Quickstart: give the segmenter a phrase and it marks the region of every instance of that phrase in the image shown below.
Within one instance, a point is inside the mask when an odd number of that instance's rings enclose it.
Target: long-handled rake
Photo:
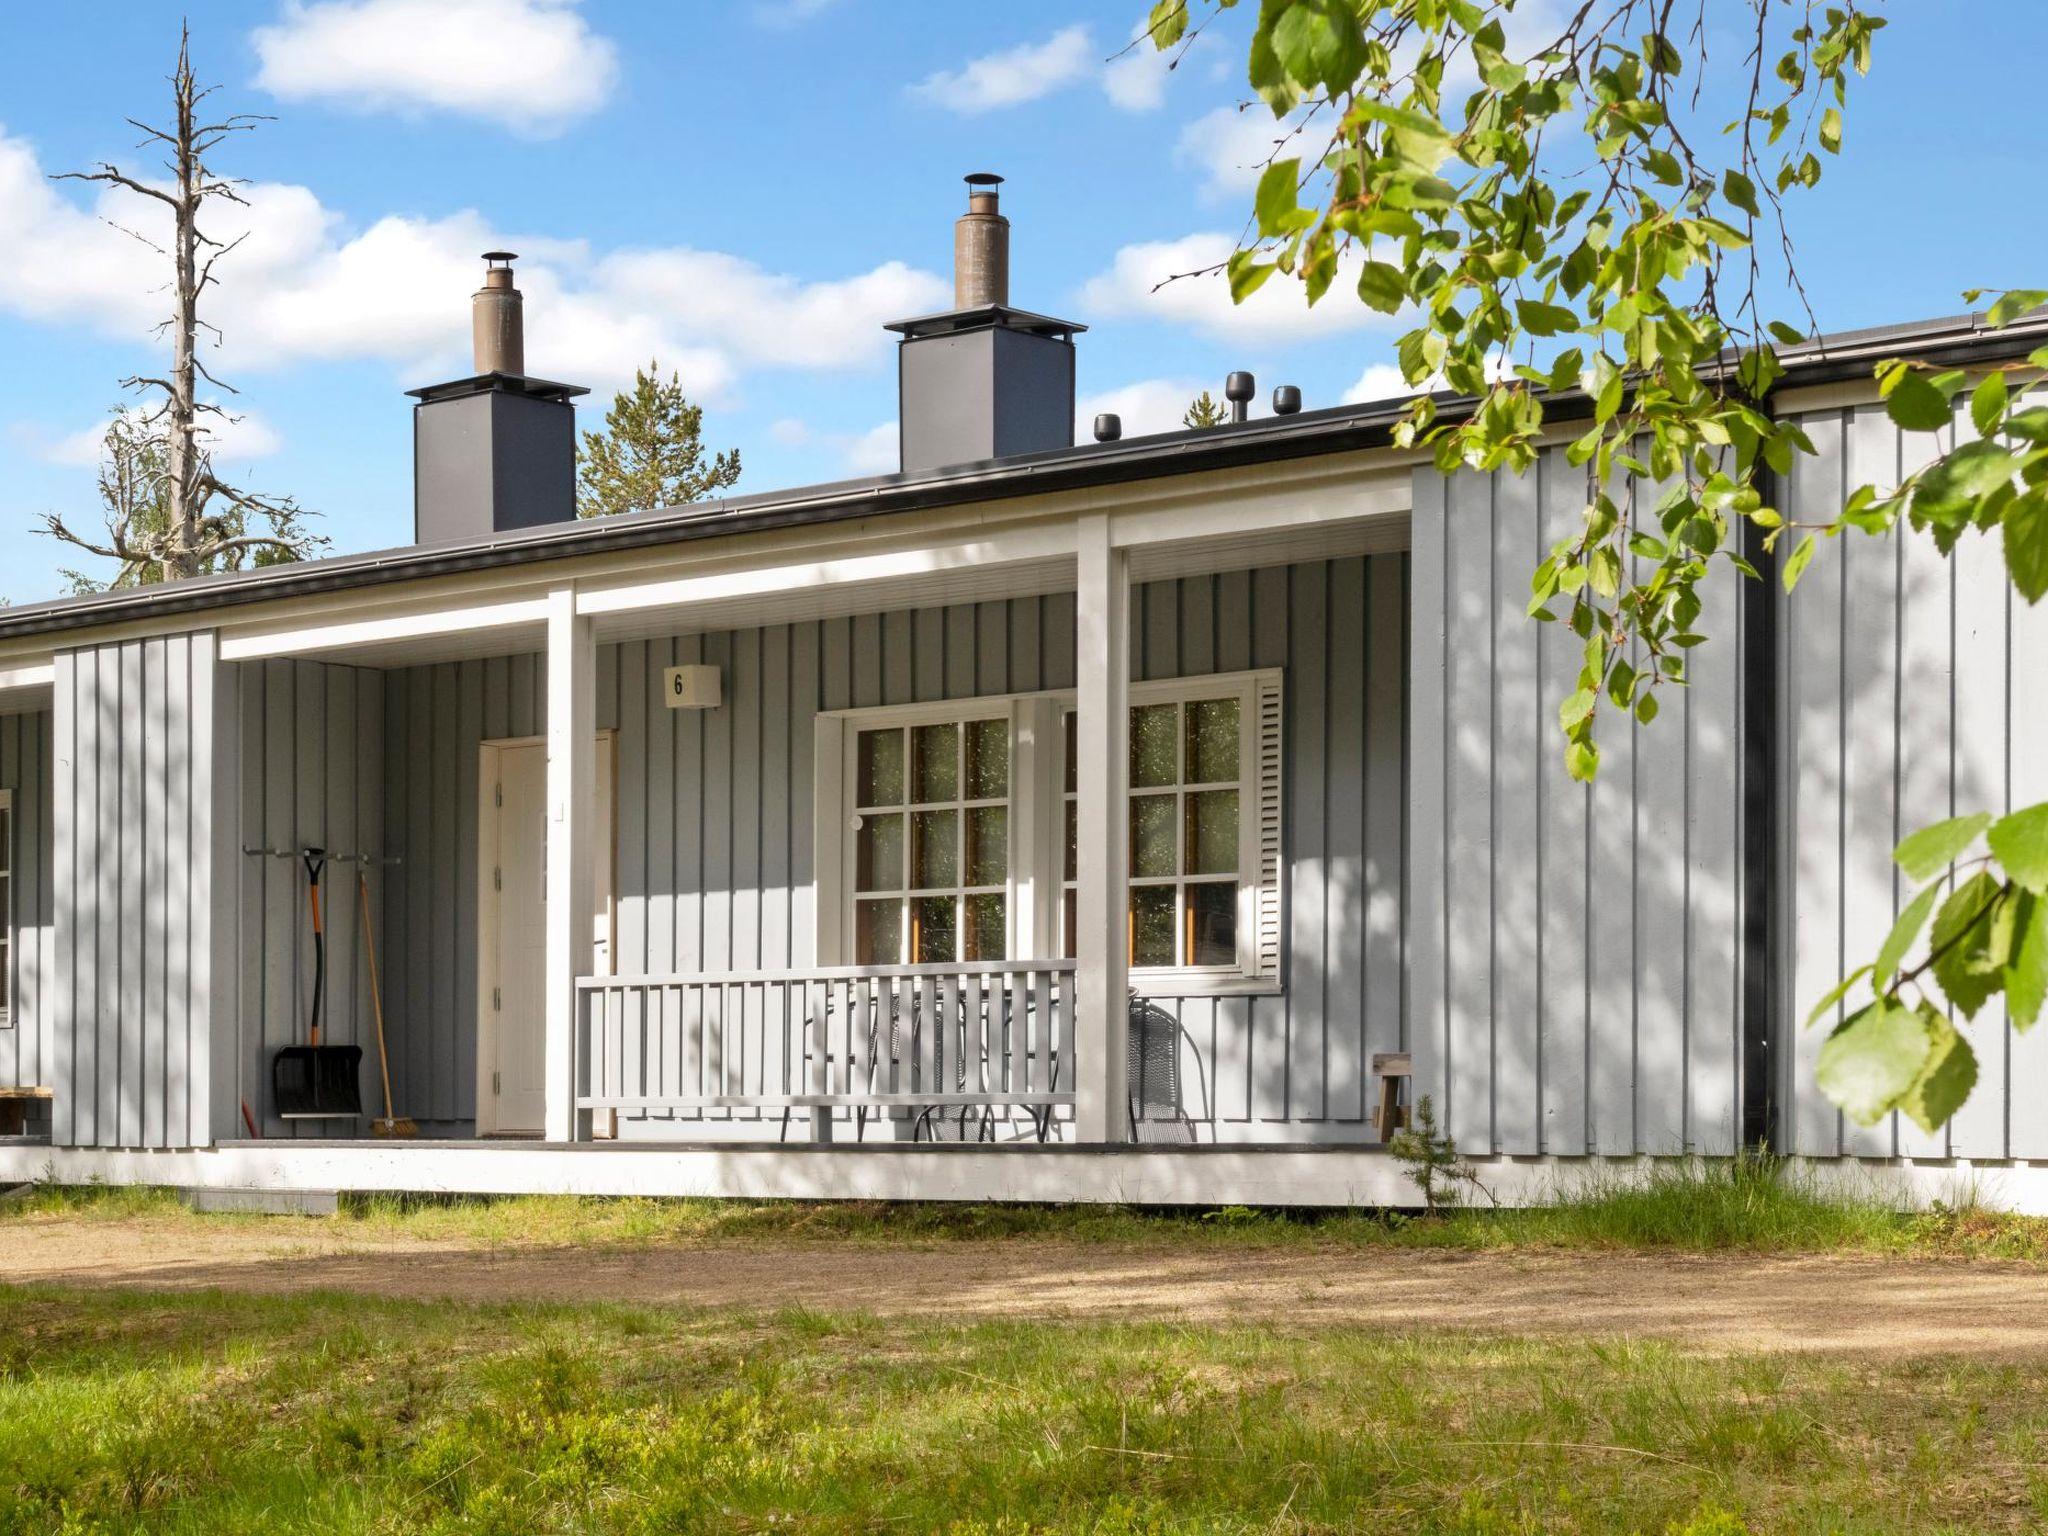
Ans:
[[[374,1136],[398,1138],[411,1137],[417,1135],[417,1124],[409,1117],[398,1117],[394,1112],[381,1001],[381,993],[372,925],[369,889],[365,872],[358,870],[358,883],[364,941],[368,963],[383,1095],[384,1115],[371,1121],[371,1128]]]

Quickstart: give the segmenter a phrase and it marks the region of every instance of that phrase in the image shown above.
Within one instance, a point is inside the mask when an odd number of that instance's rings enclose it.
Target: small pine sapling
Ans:
[[[1415,1106],[1413,1124],[1396,1132],[1387,1143],[1387,1150],[1406,1166],[1407,1175],[1422,1192],[1426,1213],[1431,1215],[1460,1204],[1460,1186],[1469,1185],[1495,1203],[1470,1164],[1461,1156],[1454,1138],[1437,1126],[1431,1096],[1423,1095]]]

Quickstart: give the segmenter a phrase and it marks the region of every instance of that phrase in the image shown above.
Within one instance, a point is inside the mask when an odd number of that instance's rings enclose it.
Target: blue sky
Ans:
[[[1248,313],[1208,286],[1148,295],[1151,276],[1227,242],[1242,224],[1262,120],[1241,114],[1242,42],[1222,34],[1167,77],[1149,57],[1109,65],[1144,5],[967,6],[892,0],[751,0],[687,5],[597,0],[192,0],[196,60],[224,108],[277,117],[220,152],[221,169],[254,182],[251,240],[221,266],[219,366],[247,415],[218,457],[252,487],[297,493],[341,550],[384,547],[410,538],[410,387],[467,372],[467,305],[481,249],[502,242],[523,253],[531,372],[612,390],[652,351],[707,405],[707,438],[743,450],[747,491],[893,468],[894,372],[881,321],[946,305],[952,222],[967,170],[1000,171],[1013,230],[1013,302],[1086,323],[1079,363],[1083,410],[1121,407],[1134,427],[1162,425],[1189,393],[1237,366],[1302,387],[1310,406],[1341,401],[1391,361],[1391,331],[1335,299],[1310,315],[1278,284]],[[31,530],[46,509],[92,521],[92,442],[126,375],[153,366],[154,258],[98,221],[94,190],[43,178],[102,159],[139,163],[124,117],[161,118],[178,9],[99,2],[0,7],[0,354],[0,594],[19,602],[53,594],[69,555]],[[1846,156],[1799,214],[1803,274],[1824,327],[1843,328],[1957,311],[1962,288],[2048,278],[2048,208],[2037,195],[2040,131],[2024,126],[2048,49],[2048,8],[2026,0],[1974,0],[1966,7],[1897,3],[1851,118]]]

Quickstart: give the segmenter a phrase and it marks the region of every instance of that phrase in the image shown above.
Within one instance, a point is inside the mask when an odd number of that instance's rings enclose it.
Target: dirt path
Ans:
[[[706,1306],[856,1308],[881,1315],[941,1318],[1024,1316],[1166,1318],[1295,1326],[1447,1327],[1511,1333],[1658,1338],[1708,1353],[1748,1350],[2048,1358],[2048,1271],[2019,1265],[1851,1258],[1528,1253],[1444,1253],[1317,1246],[1089,1245],[1043,1240],[910,1246],[771,1242],[568,1248],[486,1248],[364,1235],[341,1224],[291,1220],[207,1225],[146,1219],[83,1221],[60,1217],[9,1220],[1,1269],[12,1280],[132,1288],[210,1288],[277,1294],[325,1287],[405,1299],[667,1302]]]

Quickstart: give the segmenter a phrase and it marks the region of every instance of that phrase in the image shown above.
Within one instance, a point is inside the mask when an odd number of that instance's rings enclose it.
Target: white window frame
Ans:
[[[863,809],[857,804],[859,736],[866,732],[892,729],[905,731],[902,888],[881,895],[902,900],[904,911],[898,963],[915,963],[909,908],[927,891],[911,884],[913,806],[927,805],[911,798],[915,756],[911,733],[921,726],[953,724],[962,728],[959,773],[965,774],[965,726],[976,722],[1001,719],[1009,729],[1008,794],[1000,801],[967,797],[965,781],[956,785],[956,799],[942,804],[958,816],[956,883],[944,891],[957,899],[994,888],[968,885],[966,825],[969,809],[1000,803],[1006,808],[1005,958],[1017,957],[1018,856],[1017,813],[1018,798],[1016,702],[1011,697],[961,699],[944,703],[850,713],[843,735],[840,810],[843,833],[838,913],[847,955],[853,952],[857,905],[862,898],[875,899],[875,893],[857,891],[858,858],[857,845]],[[965,934],[964,911],[959,932]]]
[[[1065,822],[1065,719],[1077,705],[1073,690],[1048,690],[822,712],[814,720],[815,867],[812,893],[815,964],[831,966],[853,963],[857,816],[854,804],[858,734],[862,731],[1008,716],[1011,728],[1006,952],[1014,959],[1058,956],[1063,945]],[[1268,732],[1279,732],[1280,668],[1131,683],[1127,694],[1130,706],[1235,695],[1239,702],[1239,857],[1238,964],[1222,966],[1132,967],[1131,975],[1153,990],[1172,993],[1279,992],[1280,814],[1277,733],[1268,762]]]

